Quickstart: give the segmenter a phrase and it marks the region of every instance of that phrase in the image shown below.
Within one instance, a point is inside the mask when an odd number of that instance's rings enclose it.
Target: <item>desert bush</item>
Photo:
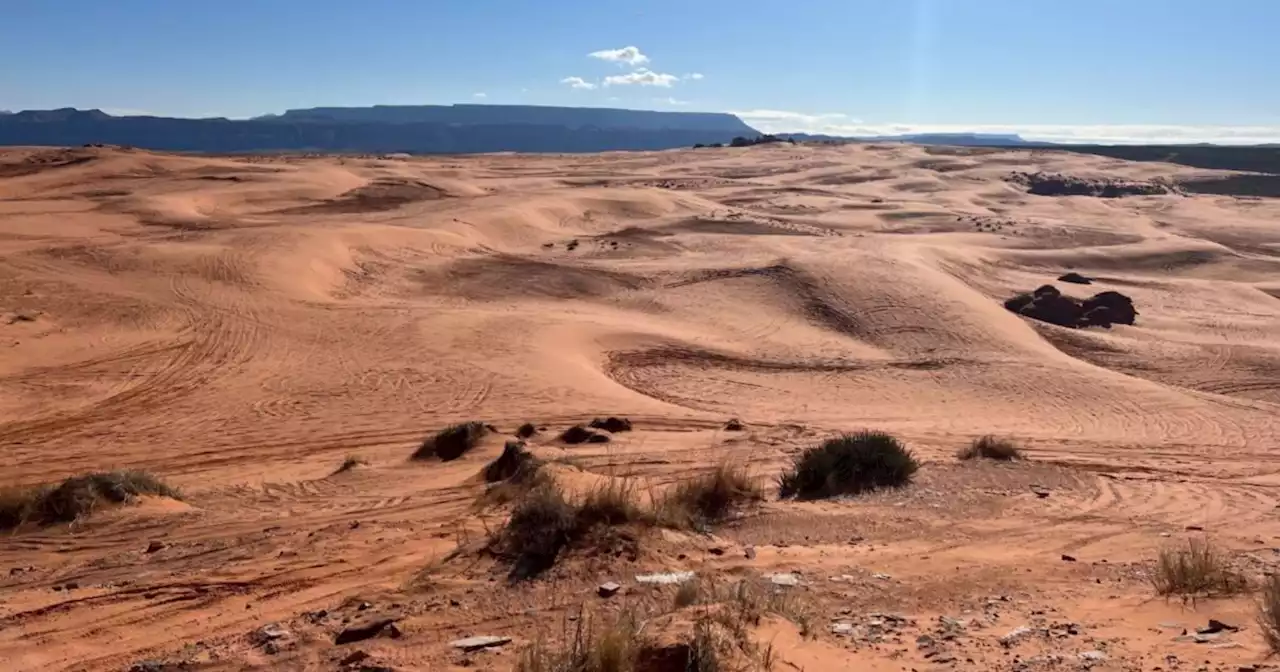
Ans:
[[[1167,547],[1160,550],[1151,579],[1157,594],[1164,596],[1178,595],[1192,598],[1200,596],[1231,595],[1245,592],[1248,588],[1244,577],[1230,569],[1226,558],[1206,538],[1191,538],[1185,548]]]
[[[415,459],[427,459],[436,457],[443,461],[448,461],[456,459],[475,447],[489,430],[485,424],[473,421],[453,425],[445,428],[425,440],[411,457]]]
[[[1257,620],[1265,642],[1271,654],[1280,653],[1280,575],[1273,574],[1267,577],[1262,586],[1258,601],[1258,613]]]
[[[783,498],[798,497],[808,499],[824,498],[847,494],[858,494],[881,488],[900,487],[909,484],[919,465],[910,451],[891,435],[882,432],[864,431],[833,438],[805,451],[794,459],[792,467],[779,478],[780,494]]]
[[[368,465],[368,461],[360,456],[354,455],[348,455],[334,473],[341,473],[353,470],[358,467]]]
[[[524,442],[520,441],[509,441],[505,443],[503,452],[496,458],[485,466],[483,470],[483,477],[486,482],[491,483],[507,480],[523,480],[539,467],[540,463],[534,455],[526,450]]]
[[[632,430],[632,424],[629,419],[610,416],[606,419],[596,418],[589,422],[588,426],[594,429],[602,429],[611,433],[627,432]]]
[[[44,525],[73,522],[91,513],[101,504],[119,504],[131,502],[139,496],[150,495],[181,499],[180,492],[147,472],[134,470],[119,470],[108,472],[98,472],[69,478],[54,487],[49,485],[7,490],[0,494],[0,529],[12,529],[27,523]]]
[[[563,431],[560,436],[560,440],[567,444],[575,445],[585,443],[608,442],[609,438],[605,436],[592,431],[581,425],[575,425]]]
[[[700,596],[700,583],[696,580],[688,580],[679,584],[675,594],[673,602],[676,608],[684,608],[698,603]]]
[[[1000,461],[1008,461],[1021,460],[1022,456],[1020,450],[1016,444],[1010,440],[990,435],[986,435],[974,440],[971,444],[961,449],[958,453],[958,459],[966,461],[976,459],[988,459]]]
[[[740,508],[762,500],[764,496],[762,485],[744,465],[725,461],[709,472],[678,482],[667,494],[656,499],[655,504],[656,515],[661,522],[674,527],[700,529],[727,518]]]
[[[510,578],[517,580],[533,577],[553,566],[559,554],[570,542],[575,533],[576,510],[565,498],[557,483],[549,481],[529,490],[517,503],[508,520],[491,541],[491,548],[512,561]]]
[[[540,637],[522,651],[516,661],[515,672],[634,672],[644,639],[640,631],[639,618],[634,611],[626,610],[604,627],[596,627],[593,617],[587,612],[581,613],[575,622],[575,626],[565,639],[563,648],[558,650],[551,647]]]
[[[536,427],[531,423],[524,423],[517,428],[516,435],[519,438],[524,439],[532,437],[537,431]]]
[[[575,519],[578,529],[583,530],[596,525],[620,525],[635,523],[651,522],[652,516],[641,507],[633,481],[620,478],[610,478],[587,491],[577,508]]]

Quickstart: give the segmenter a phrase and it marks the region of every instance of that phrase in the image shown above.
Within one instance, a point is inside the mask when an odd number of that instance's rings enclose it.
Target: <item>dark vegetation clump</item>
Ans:
[[[586,443],[606,443],[610,440],[608,436],[594,432],[581,425],[575,425],[563,431],[559,438],[561,441],[567,444],[574,445]]]
[[[1230,568],[1229,561],[1207,538],[1193,538],[1188,540],[1185,547],[1167,547],[1160,550],[1151,579],[1152,584],[1158,595],[1167,597],[1177,595],[1189,599],[1195,599],[1200,597],[1227,596],[1246,592],[1249,587],[1245,577]]]
[[[515,434],[518,438],[525,439],[532,437],[537,431],[536,427],[531,423],[524,423],[518,427]]]
[[[1024,186],[1030,194],[1044,196],[1087,196],[1105,198],[1117,198],[1125,196],[1145,196],[1177,193],[1177,189],[1168,183],[1157,181],[1138,182],[1107,178],[1102,179],[1084,178],[1070,175],[1040,172],[1030,173],[1016,171],[1008,176],[1008,181]]]
[[[509,580],[517,581],[533,578],[553,567],[561,552],[570,547],[589,546],[599,553],[620,554],[619,549],[634,543],[634,537],[614,529],[627,525],[652,523],[653,517],[640,506],[633,486],[622,480],[612,480],[588,492],[579,503],[570,502],[553,478],[539,478],[517,503],[508,521],[490,540],[490,549],[497,555],[510,561]]]
[[[1083,328],[1094,326],[1109,328],[1114,324],[1134,325],[1138,314],[1130,298],[1116,291],[1104,291],[1082,301],[1063,294],[1053,285],[1044,285],[1029,294],[1018,294],[1004,302],[1005,308],[1017,314],[1064,327]]]
[[[742,422],[736,418],[732,418],[725,423],[724,428],[725,431],[743,431],[744,427]]]
[[[421,445],[412,456],[413,459],[427,459],[436,457],[443,461],[450,461],[458,458],[476,446],[489,430],[485,424],[473,421],[449,426],[423,441]]]
[[[606,419],[594,418],[587,426],[596,429],[601,429],[613,433],[627,432],[632,430],[632,423],[627,419],[610,416]]]
[[[711,148],[721,148],[724,146],[723,143],[712,143],[708,144],[696,143],[693,147],[694,149]]]
[[[764,491],[759,479],[753,476],[744,465],[725,461],[711,471],[677,483],[668,494],[655,503],[656,515],[662,523],[673,527],[700,530],[704,530],[710,525],[724,521],[741,508],[764,500]]]
[[[499,457],[488,463],[483,470],[484,480],[488,483],[492,483],[514,479],[521,475],[537,469],[539,465],[537,458],[525,449],[525,444],[521,441],[507,441]]]
[[[796,457],[790,470],[783,473],[779,480],[780,496],[813,499],[864,493],[882,488],[902,487],[909,484],[919,466],[911,452],[892,436],[883,432],[863,431],[830,439],[818,446],[808,449]]]
[[[752,138],[741,136],[733,138],[729,145],[731,147],[746,147],[756,145],[778,143],[785,143],[796,144],[794,139],[783,138],[775,135],[768,134],[765,134]]]
[[[1092,279],[1073,271],[1064,274],[1058,277],[1058,281],[1076,284],[1087,285],[1092,284]]]
[[[986,435],[975,440],[969,445],[961,449],[958,454],[958,459],[966,461],[976,459],[987,459],[999,461],[1013,461],[1023,459],[1018,446],[1010,440],[990,435]]]
[[[91,513],[101,505],[130,503],[140,496],[149,495],[181,499],[180,493],[148,472],[133,470],[119,470],[108,472],[99,472],[69,478],[57,485],[15,489],[0,492],[0,529],[7,530],[29,523],[44,525],[73,522]]]
[[[369,461],[357,455],[348,455],[334,473],[342,473],[350,471],[362,466],[367,466]]]

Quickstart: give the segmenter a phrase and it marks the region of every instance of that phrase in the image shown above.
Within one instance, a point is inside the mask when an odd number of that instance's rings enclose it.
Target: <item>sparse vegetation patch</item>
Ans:
[[[764,497],[762,484],[743,464],[723,462],[713,470],[679,482],[664,496],[655,501],[656,514],[660,523],[674,527],[702,530],[729,517],[740,508],[762,501]]]
[[[1248,591],[1248,584],[1244,577],[1230,568],[1227,558],[1217,550],[1209,540],[1204,538],[1193,538],[1188,540],[1185,547],[1167,547],[1160,550],[1151,579],[1157,594],[1166,597],[1175,595],[1193,599],[1199,597],[1233,595]]]
[[[794,459],[793,466],[779,478],[780,495],[785,498],[793,497],[812,499],[858,494],[882,488],[900,487],[909,484],[919,466],[912,453],[891,435],[881,432],[863,431],[833,438],[805,451]]]
[[[958,454],[959,459],[965,461],[977,459],[986,459],[1000,461],[1012,461],[1024,459],[1017,445],[1010,440],[991,435],[987,435],[974,440],[970,445],[961,449]]]
[[[119,470],[108,472],[99,472],[69,478],[55,486],[40,486],[7,490],[0,493],[0,529],[7,530],[14,529],[28,523],[42,525],[73,522],[90,514],[101,505],[130,503],[138,497],[148,495],[181,499],[180,492],[147,472],[134,470]]]
[[[450,461],[458,458],[476,446],[489,430],[485,424],[473,421],[453,425],[441,430],[433,436],[427,438],[413,454],[412,458],[417,460],[428,459],[435,457],[443,461]]]

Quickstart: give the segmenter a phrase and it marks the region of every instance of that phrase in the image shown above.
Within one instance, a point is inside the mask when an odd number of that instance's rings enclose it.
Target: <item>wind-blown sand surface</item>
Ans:
[[[817,616],[816,641],[775,623],[777,670],[1234,669],[1265,657],[1249,597],[1180,603],[1156,597],[1145,577],[1159,547],[1204,534],[1258,576],[1280,561],[1280,201],[1212,196],[1036,197],[1004,178],[1014,170],[1142,180],[1208,174],[1184,167],[1061,153],[867,145],[575,155],[402,158],[196,158],[108,148],[3,150],[0,168],[0,486],[34,485],[101,468],[145,468],[184,490],[184,502],[154,500],[101,512],[74,524],[21,530],[0,539],[0,669],[124,669],[141,660],[188,662],[192,669],[333,669],[356,648],[394,670],[507,669],[539,630],[555,637],[581,604],[608,611],[639,593],[630,579],[641,571],[692,570],[704,575],[798,571]],[[571,454],[576,469],[664,485],[731,456],[770,478],[798,451],[838,432],[872,427],[896,434],[925,462],[913,487],[878,495],[817,503],[772,502],[707,536],[667,533],[636,561],[569,568],[561,578],[508,586],[482,562],[447,561],[451,551],[502,522],[500,513],[477,514],[478,469],[502,450],[500,435],[453,463],[406,461],[421,438],[445,425],[474,418],[508,433],[527,420],[550,428],[531,444]],[[1091,288],[1055,283],[1078,296],[1114,289],[1132,297],[1140,313],[1136,326],[1071,331],[1006,312],[1004,298],[1049,282],[1070,269],[1098,279]],[[365,601],[369,612],[394,612],[404,636],[335,647],[331,638]],[[605,445],[557,448],[556,431],[605,413],[629,417],[636,427]],[[989,432],[1016,438],[1031,459],[1019,465],[959,464],[956,449]],[[829,632],[835,621],[863,627],[874,612],[897,612],[915,621],[877,644]],[[914,641],[946,615],[963,619],[967,633],[930,660]],[[1246,626],[1228,646],[1173,641],[1211,617]],[[1073,622],[1078,633],[997,645],[1010,629]],[[465,635],[511,635],[507,649],[462,655],[447,643]],[[272,622],[290,633],[268,648],[251,633]],[[596,584],[613,578],[628,588],[610,601],[595,596]],[[363,456],[370,465],[334,475],[346,455]],[[727,418],[742,418],[746,432],[723,431]]]

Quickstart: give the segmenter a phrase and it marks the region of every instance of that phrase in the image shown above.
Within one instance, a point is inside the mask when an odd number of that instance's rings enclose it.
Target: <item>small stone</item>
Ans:
[[[1190,531],[1203,531],[1204,528],[1202,526],[1194,525],[1189,525],[1185,527],[1185,530]]]
[[[366,621],[356,625],[352,625],[339,632],[335,637],[335,644],[340,645],[365,640],[377,636],[394,624],[395,619],[383,617]],[[387,632],[394,637],[399,633],[398,629],[393,632]]]
[[[922,634],[916,638],[916,642],[917,648],[922,649],[931,648],[935,646],[936,644],[935,640],[927,634]]]
[[[372,607],[371,603],[365,602],[360,602],[357,607],[357,611],[365,611]]]
[[[1034,632],[1033,628],[1026,626],[1020,626],[1000,637],[999,640],[1000,644],[1007,647],[1011,646],[1018,641]]]
[[[450,642],[450,646],[468,652],[504,645],[512,641],[510,637],[496,636],[476,636]]]
[[[953,654],[947,653],[941,653],[932,659],[935,663],[945,664],[953,662],[957,659]]]
[[[1214,619],[1209,619],[1207,627],[1197,629],[1197,634],[1210,634],[1230,631],[1235,633],[1239,628]]]
[[[836,623],[831,626],[831,630],[833,634],[844,635],[851,635],[854,631],[853,623],[841,622],[840,623]]]
[[[1107,660],[1107,656],[1104,652],[1096,650],[1081,652],[1078,656],[1082,661],[1098,662]]]
[[[342,666],[353,666],[367,660],[372,657],[368,653],[360,650],[356,650],[342,659],[338,664]]]
[[[744,550],[745,557],[748,559],[755,559],[756,555],[756,551],[754,546],[747,546]]]
[[[147,547],[145,551],[148,554],[152,554],[160,551],[166,548],[166,544],[161,541],[157,540],[152,540]]]
[[[684,571],[680,572],[669,572],[635,576],[636,583],[646,584],[667,585],[683,583],[694,578],[695,573],[691,571]]]
[[[770,580],[773,585],[788,587],[798,586],[800,584],[800,580],[799,576],[793,573],[778,573],[770,576]]]
[[[707,550],[711,555],[716,556],[720,556],[724,555],[725,551],[722,547],[713,547]]]
[[[890,575],[882,573],[876,573],[872,575],[874,579],[883,580],[889,580],[892,578]]]
[[[1073,556],[1065,554],[1061,554],[1061,559],[1066,562],[1076,562],[1078,559]]]
[[[605,598],[611,597],[617,593],[621,589],[621,585],[615,582],[607,582],[600,585],[597,590],[599,596]]]

